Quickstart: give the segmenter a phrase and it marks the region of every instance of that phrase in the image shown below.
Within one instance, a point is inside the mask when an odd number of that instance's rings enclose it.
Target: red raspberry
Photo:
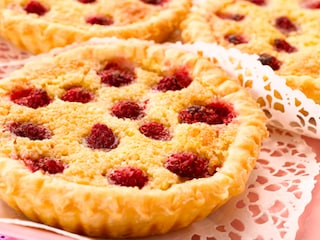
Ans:
[[[36,124],[30,123],[21,123],[13,122],[9,124],[8,123],[7,128],[9,131],[17,136],[22,137],[26,137],[32,140],[39,140],[50,139],[51,137],[51,131],[44,126]]]
[[[93,25],[111,25],[113,24],[113,20],[110,17],[106,16],[91,16],[86,18],[86,22]]]
[[[78,0],[78,2],[83,3],[92,3],[96,1],[97,0]]]
[[[37,172],[35,171],[41,170],[47,173],[52,174],[62,173],[64,171],[65,167],[64,163],[61,160],[53,158],[47,157],[42,157],[44,158],[34,159],[26,158],[22,159],[25,164],[32,172]]]
[[[14,91],[10,94],[10,98],[14,103],[36,109],[37,108],[47,106],[51,101],[51,100],[46,91],[41,89],[24,89],[22,90],[18,90]]]
[[[119,118],[127,118],[135,120],[143,116],[144,115],[143,110],[143,108],[139,106],[136,102],[130,101],[121,101],[119,102],[113,106],[111,110],[112,114]]]
[[[288,43],[288,42],[283,39],[275,39],[273,44],[274,44],[275,49],[278,51],[283,51],[289,53],[295,52],[298,50],[293,46]]]
[[[235,45],[246,43],[248,43],[248,42],[242,35],[234,34],[228,34],[230,35],[226,35],[224,38],[229,42]]]
[[[271,67],[274,71],[279,70],[281,66],[281,62],[275,57],[271,55],[264,53],[262,54],[260,54],[258,59],[263,65],[267,65]]]
[[[191,152],[182,152],[180,153],[172,154],[166,161],[164,165],[168,170],[176,174],[181,177],[184,177],[189,179],[196,178],[200,178],[210,176],[208,168],[208,163],[209,161],[207,159],[201,158],[196,154]]]
[[[217,16],[222,19],[224,19],[236,21],[242,21],[245,17],[246,16],[235,13],[231,13],[217,12],[216,15]]]
[[[180,90],[187,87],[191,84],[192,80],[187,71],[185,70],[179,70],[175,72],[173,76],[170,76],[162,78],[159,82],[156,87],[156,90],[164,92],[171,90],[174,91]]]
[[[231,105],[225,104],[227,103],[217,102],[213,102],[205,106],[194,105],[189,107],[185,109],[180,112],[178,118],[180,123],[186,123],[190,124],[199,122],[203,122],[209,124],[209,125],[220,124],[227,124],[231,122],[232,120],[236,115]]]
[[[106,84],[110,86],[119,87],[130,84],[134,81],[136,77],[134,71],[117,63],[113,62],[109,62],[105,67],[99,74],[101,77],[101,81]]]
[[[262,6],[266,4],[265,0],[245,0],[257,5]]]
[[[186,123],[190,124],[198,122],[206,122],[206,120],[208,116],[207,110],[206,110],[205,106],[193,105],[194,106],[189,106],[189,107],[185,109],[180,112],[178,117],[180,123]]]
[[[31,13],[36,14],[40,16],[44,15],[48,10],[48,9],[39,2],[37,1],[32,1],[28,2],[24,7],[24,9],[27,13]]]
[[[307,1],[301,5],[305,8],[312,9],[320,9],[320,1],[312,0],[308,1]]]
[[[207,110],[208,108],[209,110],[209,112],[214,112],[214,118],[210,119],[210,118],[207,120],[208,124],[223,124],[221,123],[227,124],[231,122],[236,116],[236,114],[234,111],[233,107],[229,104],[222,102],[213,102],[206,105]]]
[[[103,124],[97,124],[93,125],[93,126],[90,133],[86,138],[86,142],[88,146],[89,147],[93,149],[99,149],[110,150],[115,148],[118,144],[117,140],[112,130],[107,126]]]
[[[297,28],[292,21],[285,16],[281,16],[281,17],[276,18],[275,23],[276,26],[281,32],[288,33],[292,31],[296,31],[297,29]]]
[[[139,129],[140,132],[147,137],[157,140],[164,140],[162,141],[170,140],[171,138],[169,130],[166,128],[165,128],[163,124],[155,122],[150,122],[142,125]]]
[[[87,103],[93,100],[94,97],[92,93],[89,91],[81,87],[73,87],[64,93],[61,98],[63,101],[74,102]]]
[[[143,2],[149,4],[156,5],[160,5],[168,1],[166,0],[140,0]]]
[[[134,167],[129,167],[131,166],[127,167],[123,167],[118,169],[113,170],[109,175],[108,178],[110,182],[110,183],[123,186],[130,187],[137,187],[141,189],[148,181],[148,177],[141,169]]]

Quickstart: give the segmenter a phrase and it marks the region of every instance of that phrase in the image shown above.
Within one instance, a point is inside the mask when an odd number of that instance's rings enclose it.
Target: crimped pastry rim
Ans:
[[[63,47],[74,42],[82,42],[94,37],[117,37],[126,39],[131,38],[135,38],[149,40],[153,40],[157,42],[165,41],[169,36],[179,25],[191,6],[191,0],[171,0],[172,3],[169,8],[159,12],[157,15],[145,20],[121,26],[80,26],[71,26],[63,23],[47,21],[41,18],[35,18],[23,15],[12,15],[10,10],[0,8],[0,35],[13,44],[23,49],[35,54],[46,52],[57,47]],[[54,35],[59,32],[58,36]]]
[[[29,218],[35,221],[39,221],[49,225],[62,228],[68,231],[94,236],[125,237],[138,237],[155,234],[159,234],[184,227],[205,217],[233,196],[238,194],[244,190],[245,184],[258,156],[262,139],[266,136],[265,123],[265,117],[254,101],[244,89],[240,89],[239,85],[232,81],[228,81],[224,87],[234,89],[235,93],[234,99],[239,100],[237,104],[240,112],[238,130],[235,140],[229,148],[229,152],[223,167],[212,177],[191,180],[182,184],[176,184],[166,191],[160,190],[148,190],[133,188],[110,187],[110,188],[96,187],[73,183],[36,172],[32,174],[15,160],[0,156],[0,195],[10,206],[22,212]],[[139,46],[139,40],[128,41],[122,40],[118,44],[135,44]],[[164,46],[150,46],[156,49]],[[150,47],[149,43],[140,45]]]

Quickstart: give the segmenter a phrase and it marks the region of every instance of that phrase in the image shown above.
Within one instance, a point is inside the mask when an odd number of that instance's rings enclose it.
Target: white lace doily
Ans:
[[[191,51],[195,53],[201,52],[202,55],[211,59],[216,62],[224,69],[236,78],[241,80],[242,85],[246,88],[257,101],[268,117],[270,125],[314,138],[320,138],[320,105],[315,103],[312,99],[307,98],[305,94],[298,90],[293,90],[286,85],[285,79],[275,74],[273,70],[268,66],[263,65],[257,60],[259,55],[250,55],[243,53],[236,49],[226,49],[215,44],[203,43],[198,42],[194,44],[181,44],[181,48]]]
[[[242,194],[232,199],[227,203],[204,220],[196,223],[185,229],[160,236],[145,238],[145,240],[164,240],[168,239],[175,240],[219,240],[223,239],[242,240],[283,240],[294,240],[299,227],[298,220],[304,209],[311,199],[311,193],[315,183],[315,176],[319,175],[320,165],[316,160],[316,155],[299,134],[270,127],[270,137],[264,141],[258,162],[249,179],[246,191]],[[273,90],[280,89],[283,99],[273,99],[271,103],[280,102],[285,108],[280,117],[276,116],[273,108],[264,108],[271,112],[271,124],[273,118],[280,121],[283,127],[287,127],[287,118],[293,119],[296,113],[289,110],[310,109],[309,116],[316,112],[312,112],[314,105],[303,106],[309,104],[308,99],[303,99],[301,106],[287,106],[293,97],[300,97],[298,93],[286,96],[290,89],[282,90],[283,85],[276,89],[277,82],[272,82],[273,73],[264,68],[260,74],[260,65],[245,64],[249,58],[251,62],[253,57],[217,47],[207,52],[221,63],[226,69],[234,74],[244,74],[244,80],[249,67],[251,72],[248,81],[266,74],[270,77],[267,82]],[[28,55],[14,48],[0,39],[1,52],[0,57],[0,79],[15,69],[21,67]],[[309,130],[310,123],[294,126],[291,130],[299,133],[303,132],[310,136],[319,133],[319,117]],[[265,87],[263,86],[256,91],[257,86],[253,84],[253,94],[257,97],[273,94],[269,92],[262,93],[258,92]],[[179,44],[174,44],[169,47],[182,47],[194,51],[194,46],[183,46]],[[49,229],[52,231],[56,231],[62,234],[61,230]],[[199,48],[208,46],[200,44]],[[43,228],[42,224],[36,227]],[[282,119],[285,114],[286,119]],[[18,223],[23,225],[23,221]]]

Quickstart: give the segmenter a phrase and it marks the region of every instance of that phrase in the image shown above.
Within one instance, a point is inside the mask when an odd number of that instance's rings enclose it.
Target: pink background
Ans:
[[[296,240],[320,240],[320,223],[319,225],[320,219],[320,173],[316,178],[317,182],[312,194],[313,197],[311,202],[307,206],[304,212],[299,220],[300,228],[297,233]],[[312,147],[314,151],[317,155],[317,160],[320,164],[320,140],[317,140],[306,138],[307,143]]]

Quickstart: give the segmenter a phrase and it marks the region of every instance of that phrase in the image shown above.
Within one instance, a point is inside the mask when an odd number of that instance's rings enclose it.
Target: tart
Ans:
[[[168,37],[177,27],[180,22],[185,16],[191,5],[191,0],[128,0],[118,1],[96,0],[14,0],[14,1],[0,0],[0,35],[10,42],[19,47],[32,53],[48,52],[52,48],[65,46],[74,42],[81,42],[93,37],[107,37],[114,36],[120,38],[135,38],[151,40],[158,42],[165,41]]]
[[[320,1],[308,0],[281,1],[263,0],[223,0],[219,1],[210,0],[199,2],[181,25],[182,31],[182,38],[184,42],[193,42],[200,41],[219,44],[227,48],[236,48],[246,53],[253,54],[258,54],[257,58],[263,65],[267,65],[272,68],[275,72],[286,80],[287,85],[293,89],[301,90],[306,96],[312,99],[318,104],[320,104],[319,94],[320,94],[319,60],[320,50],[319,34],[320,30],[319,22],[320,18]]]
[[[261,142],[267,135],[265,115],[247,92],[221,69],[205,58],[169,46],[138,40],[121,40],[117,39],[97,44],[85,44],[33,60],[0,82],[0,196],[6,203],[32,220],[80,234],[97,237],[139,237],[163,233],[184,227],[204,218],[232,197],[244,191],[246,182],[259,154]]]

